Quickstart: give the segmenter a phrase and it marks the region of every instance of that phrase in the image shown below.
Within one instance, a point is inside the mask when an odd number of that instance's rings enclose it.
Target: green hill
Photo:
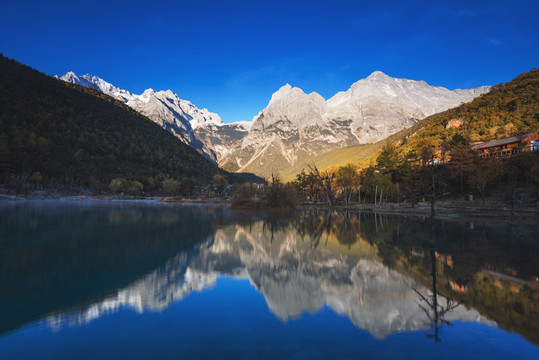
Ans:
[[[464,139],[470,143],[477,143],[531,131],[539,130],[539,69],[534,69],[521,75],[507,83],[493,86],[490,92],[479,97],[470,102],[431,116],[418,123],[410,137],[405,131],[395,135],[400,135],[398,150],[404,154],[417,151],[424,145],[429,144],[439,148],[444,140],[450,140],[456,136]]]
[[[500,138],[539,129],[539,70],[534,69],[519,76],[510,82],[494,86],[489,93],[482,95],[470,102],[431,116],[415,124],[411,128],[403,130],[377,143],[345,148],[335,149],[326,153],[310,158],[299,163],[280,174],[283,180],[292,180],[299,173],[310,164],[316,164],[318,168],[323,169],[333,166],[338,166],[351,162],[365,168],[374,163],[377,156],[385,145],[392,144],[396,146],[399,153],[413,157],[423,145],[431,145],[439,149],[444,140],[450,141],[455,136],[460,137],[471,143],[481,142],[496,138]],[[457,123],[460,126],[450,126]]]
[[[119,177],[142,183],[145,188],[155,186],[155,180],[167,177],[192,180],[197,183],[209,182],[216,173],[231,176],[217,167],[190,147],[184,144],[159,126],[122,103],[95,90],[61,81],[0,55],[0,183],[8,184],[26,179],[38,180],[45,184],[91,186],[107,186],[112,178]]]
[[[373,165],[376,158],[385,145],[394,143],[407,136],[412,135],[420,126],[419,122],[410,128],[401,131],[385,139],[375,143],[350,147],[338,148],[302,161],[287,169],[279,174],[283,181],[292,181],[304,168],[307,172],[309,165],[314,165],[320,169],[326,169],[333,166],[341,166],[350,163],[357,164],[361,169]]]
[[[356,164],[361,164],[371,157],[373,151],[376,152],[375,148],[371,144],[365,145],[351,147],[337,148],[327,152],[302,161],[295,164],[281,173],[280,176],[283,181],[292,181],[303,169],[307,170],[309,166],[314,164],[318,169],[325,169],[332,166],[339,166],[344,165],[349,162]],[[366,164],[367,167],[370,164]]]

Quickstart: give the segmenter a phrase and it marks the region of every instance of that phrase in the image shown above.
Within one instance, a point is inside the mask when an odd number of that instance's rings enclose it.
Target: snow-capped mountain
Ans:
[[[306,94],[299,88],[287,84],[274,93],[267,107],[254,118],[250,131],[238,147],[220,161],[220,165],[229,170],[251,172],[267,177],[274,173],[278,173],[299,161],[335,148],[376,142],[412,125],[416,122],[428,116],[470,101],[476,97],[489,91],[490,87],[485,86],[469,90],[451,90],[441,87],[433,87],[422,81],[393,78],[375,70],[370,76],[355,83],[347,91],[338,93],[327,101],[317,93]]]
[[[218,230],[195,249],[187,253],[181,253],[167,263],[104,300],[77,311],[49,316],[48,321],[51,326],[61,326],[66,323],[72,325],[83,324],[124,307],[130,307],[139,312],[161,311],[193,292],[199,292],[212,287],[219,275],[248,280],[264,297],[271,312],[283,322],[296,318],[306,311],[315,313],[326,305],[336,313],[346,316],[358,327],[367,331],[377,338],[384,338],[393,333],[426,329],[432,325],[420,303],[419,293],[426,297],[431,295],[432,291],[408,277],[383,265],[377,257],[377,249],[366,242],[360,245],[365,258],[334,252],[323,247],[313,249],[311,235],[301,234],[288,227],[277,231],[271,231],[261,220],[248,226],[232,225]],[[459,306],[447,314],[444,320],[451,321],[458,320],[494,324],[475,310]],[[439,296],[439,306],[447,305],[447,297]]]
[[[370,76],[355,83],[345,92],[339,92],[326,102],[326,119],[352,119],[351,130],[361,144],[378,141],[394,133],[394,129],[401,130],[408,127],[418,120],[470,101],[476,97],[489,91],[490,87],[486,86],[467,90],[459,89],[452,91],[442,87],[429,86],[426,82],[395,78],[390,77],[379,71],[375,71]]]
[[[489,91],[490,87],[486,86],[468,90],[459,89],[451,91],[445,88],[430,86],[425,82],[390,77],[379,71],[375,71],[370,76],[355,83],[346,91],[337,93],[327,101],[315,92],[306,95],[302,89],[286,84],[273,94],[267,107],[250,121],[224,124],[219,116],[205,109],[200,109],[171,91],[156,91],[149,88],[139,95],[120,89],[98,77],[87,74],[79,77],[70,71],[61,77],[62,80],[92,88],[114,97],[146,116],[227,170],[238,172],[251,172],[264,177],[277,174],[300,161],[336,148],[376,142],[412,125],[423,118],[472,100],[476,97]]]
[[[95,89],[124,102],[129,106],[149,118],[180,139],[216,163],[219,157],[218,150],[227,151],[219,144],[223,142],[218,135],[223,133],[226,143],[230,142],[235,133],[246,134],[249,126],[243,123],[224,124],[219,116],[204,108],[200,109],[190,102],[182,99],[170,90],[162,91],[156,91],[150,88],[138,95],[117,87],[96,76],[87,74],[79,77],[72,72],[68,72],[60,78],[62,80]],[[213,136],[207,136],[209,132]]]

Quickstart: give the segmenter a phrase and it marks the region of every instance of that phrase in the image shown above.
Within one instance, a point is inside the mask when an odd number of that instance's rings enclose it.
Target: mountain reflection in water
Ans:
[[[537,343],[538,326],[529,316],[538,313],[537,290],[499,280],[482,271],[487,269],[527,280],[536,276],[538,247],[534,240],[537,233],[536,226],[513,226],[502,224],[473,224],[444,220],[436,220],[434,240],[428,220],[421,218],[319,210],[310,210],[281,213],[231,211],[223,208],[211,208],[141,204],[137,207],[104,206],[96,211],[95,205],[81,209],[71,205],[58,210],[58,219],[51,210],[44,213],[19,209],[11,213],[11,219],[2,217],[3,244],[8,250],[2,261],[1,309],[13,308],[17,303],[19,314],[0,309],[1,318],[11,325],[1,331],[8,331],[30,321],[45,317],[50,326],[57,327],[79,325],[124,307],[131,307],[138,312],[161,311],[192,293],[212,287],[220,276],[247,279],[264,297],[271,312],[284,322],[300,317],[305,312],[316,313],[325,306],[347,317],[358,327],[367,331],[377,338],[384,338],[393,333],[436,327],[434,337],[438,337],[437,326],[457,320],[502,326],[520,333]],[[29,315],[22,306],[33,306],[38,309]],[[14,240],[24,236],[29,244],[23,245]],[[433,292],[433,274],[437,279],[436,298]],[[496,299],[490,298],[492,291],[496,292]]]

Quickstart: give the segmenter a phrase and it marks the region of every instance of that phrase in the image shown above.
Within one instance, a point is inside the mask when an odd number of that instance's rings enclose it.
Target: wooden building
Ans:
[[[472,146],[472,149],[478,151],[481,157],[486,158],[490,157],[511,156],[524,151],[539,151],[539,130],[536,131],[517,135],[505,138],[493,140]]]

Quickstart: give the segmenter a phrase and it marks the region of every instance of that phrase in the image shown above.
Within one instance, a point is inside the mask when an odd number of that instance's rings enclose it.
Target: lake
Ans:
[[[0,203],[0,354],[2,359],[336,359],[539,359],[539,340],[539,224],[512,225],[501,221],[469,221],[451,218],[437,218],[432,224],[429,218],[314,209],[277,212],[242,211],[212,206],[193,206],[145,201],[21,201]]]

